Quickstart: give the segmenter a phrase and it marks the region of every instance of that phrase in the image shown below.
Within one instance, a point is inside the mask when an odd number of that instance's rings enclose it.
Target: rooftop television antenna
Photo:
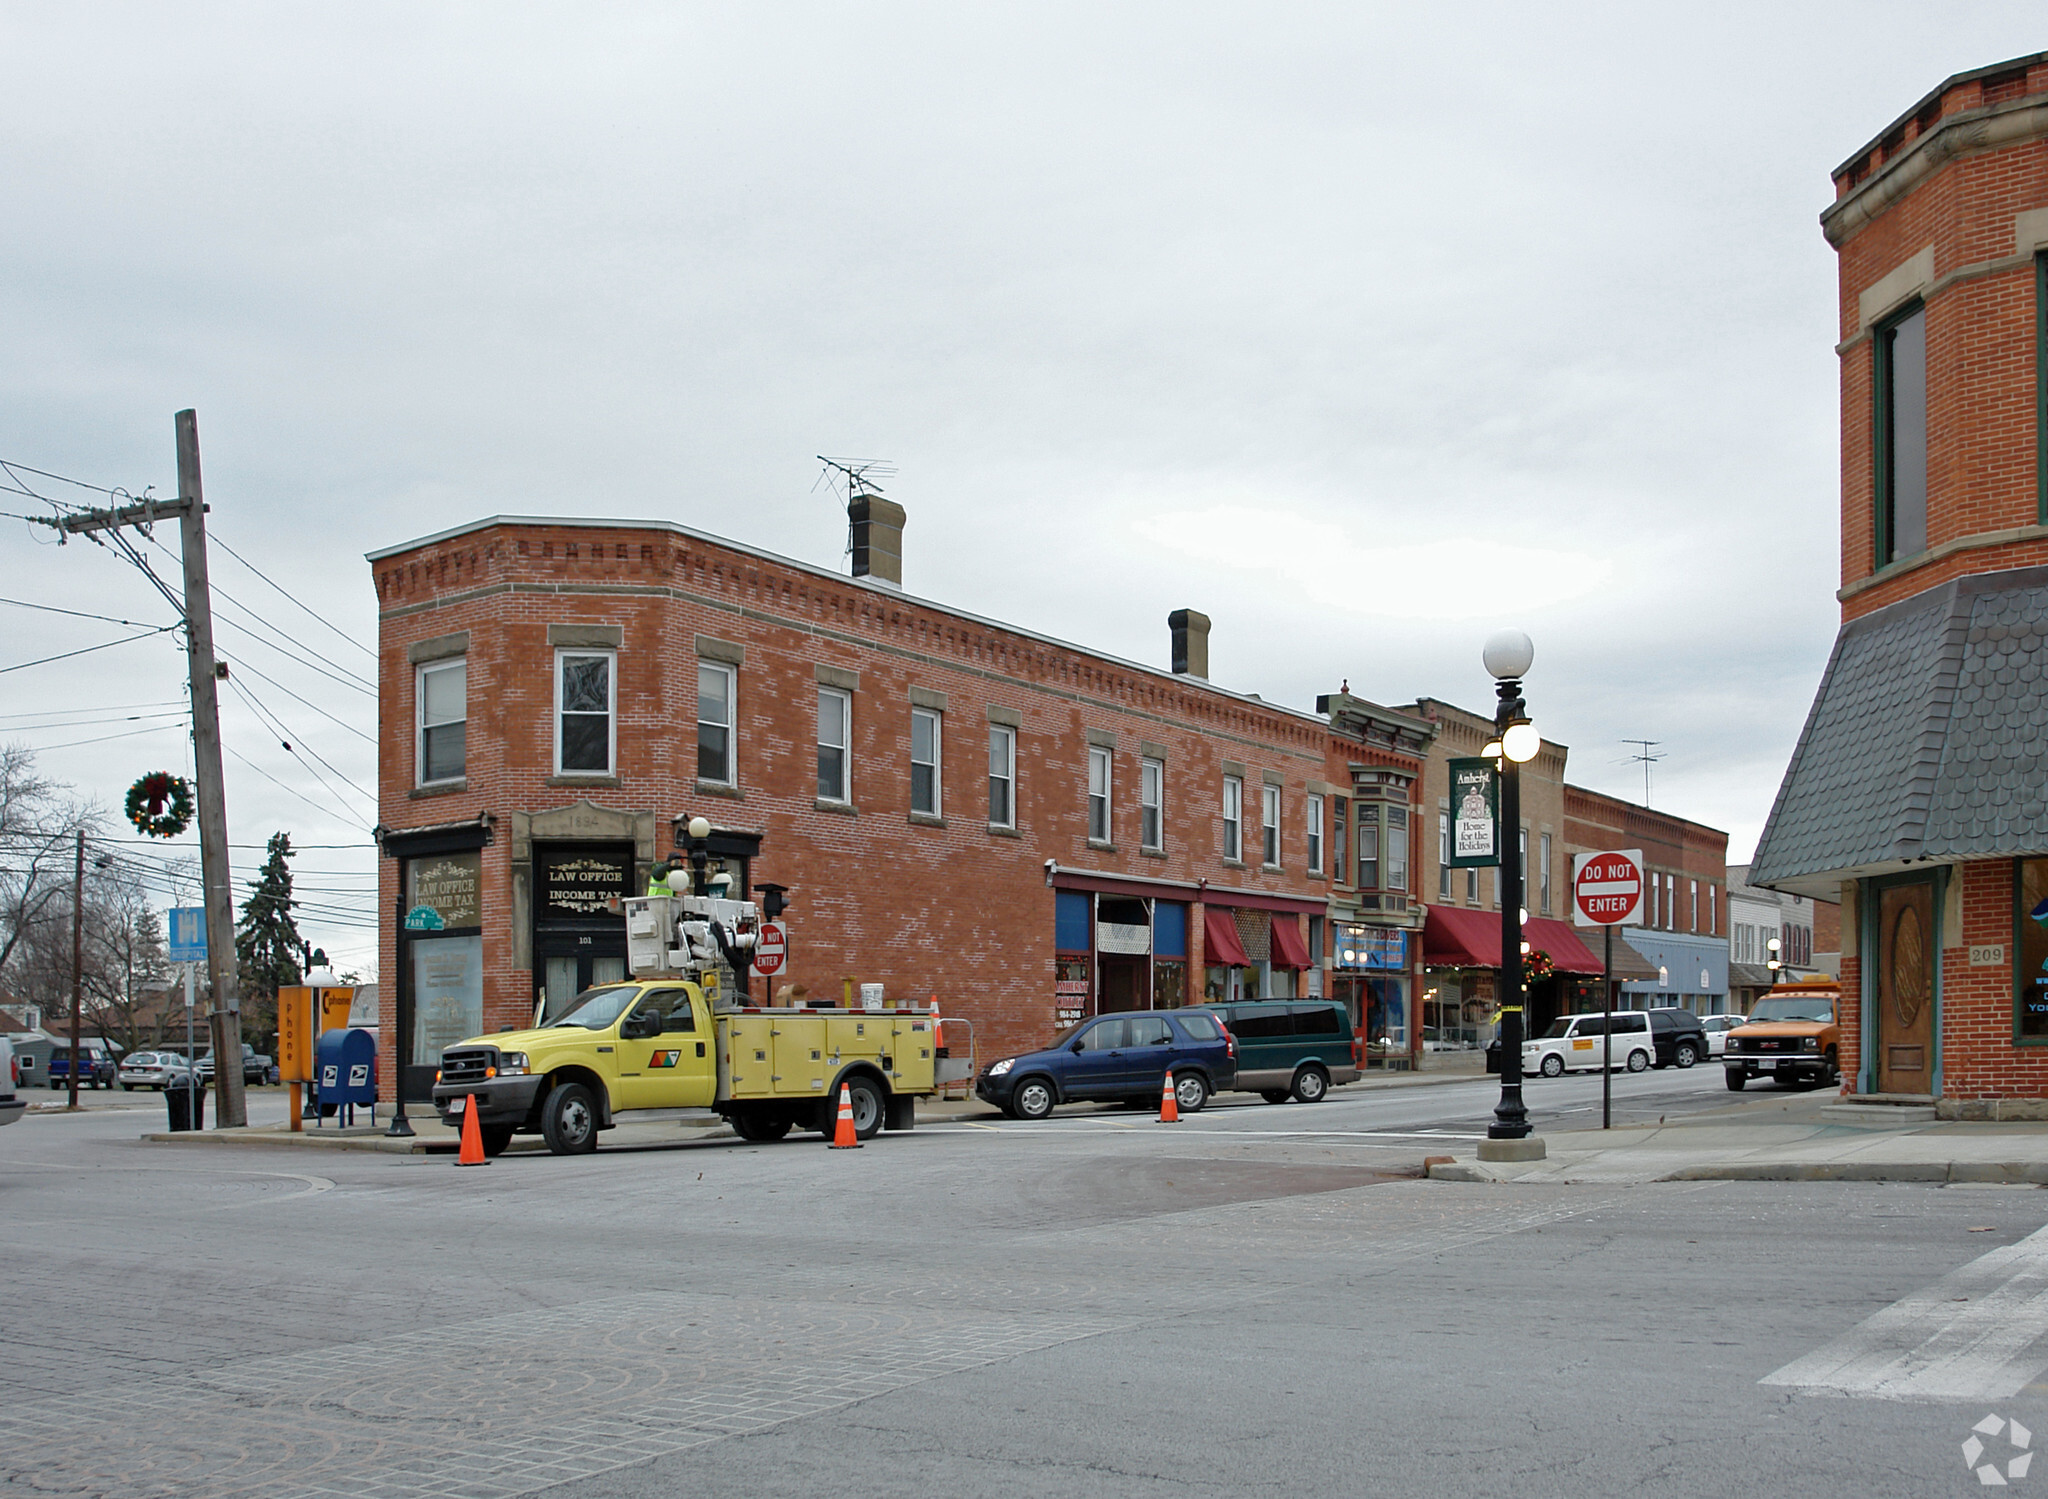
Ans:
[[[820,485],[829,484],[836,496],[843,490],[846,504],[850,507],[854,500],[864,495],[880,495],[884,493],[878,479],[895,477],[898,467],[886,460],[829,457],[825,455],[817,455],[824,467],[813,487],[813,494]],[[849,514],[846,554],[851,554],[853,547],[853,523]]]
[[[1625,739],[1621,742],[1639,746],[1638,751],[1627,758],[1643,763],[1645,782],[1644,805],[1647,810],[1650,806],[1651,765],[1665,757],[1663,754],[1651,753],[1662,742],[1645,739]]]

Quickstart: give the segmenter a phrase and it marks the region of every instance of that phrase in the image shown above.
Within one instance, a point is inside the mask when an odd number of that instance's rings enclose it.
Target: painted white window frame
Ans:
[[[1222,856],[1225,860],[1242,862],[1242,821],[1243,777],[1226,775],[1223,780],[1222,820],[1223,838]]]
[[[1140,764],[1141,847],[1156,852],[1164,850],[1164,817],[1163,796],[1165,761],[1154,757],[1142,757]]]
[[[1307,869],[1309,873],[1318,875],[1323,872],[1324,818],[1324,797],[1317,793],[1305,793],[1305,814]]]
[[[1014,830],[1017,826],[1016,750],[1018,732],[1011,726],[990,724],[990,788],[989,826]],[[997,818],[995,804],[995,789],[998,783],[1003,786],[1007,817]]]
[[[845,689],[821,685],[818,689],[818,699],[815,743],[820,755],[818,768],[820,772],[817,800],[838,805],[852,805],[851,723],[853,700],[852,693]],[[836,795],[826,795],[822,782],[822,751],[829,748],[840,752],[840,784]],[[826,739],[826,707],[828,703],[836,705],[837,727],[839,742],[835,744]]]
[[[700,759],[696,779],[707,784],[737,787],[737,670],[732,664],[698,658],[699,677],[697,714]],[[707,671],[724,677],[726,720],[716,725],[725,731],[726,774],[724,778],[708,777],[701,772],[701,742],[703,726],[714,721],[704,718],[703,678]]]
[[[943,714],[937,709],[914,706],[911,711],[910,763],[911,771],[911,810],[914,814],[935,817],[943,816]],[[926,807],[917,806],[917,771],[921,766],[930,770],[930,805]],[[931,751],[929,760],[919,760],[917,752],[918,730],[921,720],[930,724]]]
[[[1278,869],[1281,864],[1281,843],[1282,787],[1264,783],[1262,790],[1262,866],[1268,869]]]
[[[1108,747],[1090,744],[1087,757],[1087,794],[1088,840],[1095,843],[1112,843],[1113,754]]]
[[[415,691],[415,785],[421,787],[451,784],[466,778],[467,670],[466,656],[459,655],[421,664],[416,668]],[[426,736],[429,729],[446,728],[458,724],[463,728],[463,768],[453,775],[428,779],[426,773]],[[463,712],[460,718],[429,723],[427,717],[427,677],[451,670],[460,670],[463,674]]]
[[[552,765],[556,776],[615,776],[617,772],[617,744],[618,650],[609,648],[557,647],[554,660],[553,745]],[[607,746],[606,767],[600,770],[587,768],[567,769],[562,764],[562,728],[564,713],[562,698],[564,668],[567,661],[603,658],[607,663]]]

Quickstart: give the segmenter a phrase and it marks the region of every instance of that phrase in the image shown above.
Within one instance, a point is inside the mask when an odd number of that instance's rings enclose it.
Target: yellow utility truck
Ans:
[[[497,1155],[517,1133],[539,1133],[557,1155],[589,1151],[622,1111],[701,1108],[717,1112],[745,1141],[775,1141],[797,1128],[831,1134],[842,1085],[849,1093],[858,1136],[914,1128],[916,1099],[973,1074],[971,1041],[960,1059],[942,1055],[936,1014],[917,1006],[793,1008],[736,1003],[735,973],[749,964],[760,921],[752,903],[690,894],[626,899],[630,979],[585,990],[565,1012],[532,1029],[472,1038],[444,1050],[433,1096],[440,1117],[459,1127],[465,1110],[475,1107],[485,1154]],[[964,1040],[965,1023],[950,1023]]]

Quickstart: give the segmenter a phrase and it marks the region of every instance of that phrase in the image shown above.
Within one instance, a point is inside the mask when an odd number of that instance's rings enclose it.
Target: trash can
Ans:
[[[195,1080],[187,1077],[167,1084],[164,1090],[169,1119],[168,1127],[171,1132],[199,1130],[204,1128],[204,1090]]]

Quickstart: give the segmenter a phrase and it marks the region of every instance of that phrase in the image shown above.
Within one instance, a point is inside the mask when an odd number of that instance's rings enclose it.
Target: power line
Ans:
[[[232,665],[257,677],[338,726],[373,745],[377,742],[375,738],[299,695],[242,659],[225,657]]]
[[[305,763],[292,741],[303,737],[297,735],[249,690],[230,678],[228,685],[252,710],[278,734],[281,747]],[[356,793],[375,805],[377,797],[352,781],[317,752],[308,748],[307,753]],[[325,779],[309,766],[309,771],[326,786]]]
[[[0,667],[0,675],[69,659],[160,635],[181,628],[174,624],[144,631],[128,637],[38,659]]]
[[[295,595],[280,586],[226,543],[215,537],[216,543],[231,556],[283,597],[344,640],[375,660],[378,656],[374,649],[365,645],[314,611]]]
[[[146,622],[66,609],[12,598],[0,598],[0,603],[22,608],[65,615],[72,617],[114,623],[130,627],[153,628]]]
[[[283,782],[229,746],[223,745],[229,754],[267,780],[326,817],[335,815],[335,809],[320,806],[301,792]],[[368,827],[353,814],[344,809],[341,816],[341,820],[368,832]]]

